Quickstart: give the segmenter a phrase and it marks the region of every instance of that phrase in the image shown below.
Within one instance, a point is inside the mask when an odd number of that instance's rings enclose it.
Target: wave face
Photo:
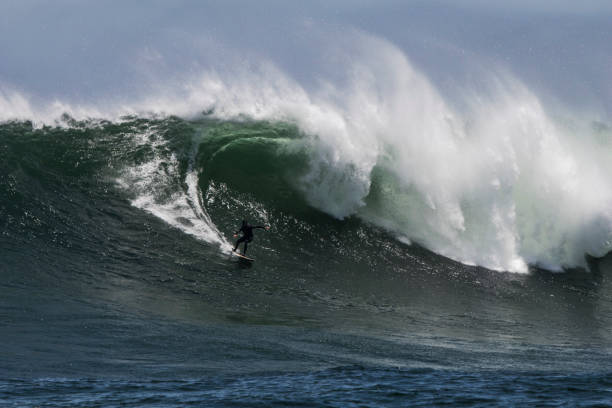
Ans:
[[[328,228],[333,219],[361,218],[370,225],[382,227],[401,241],[414,241],[438,253],[464,263],[521,272],[530,264],[556,269],[584,265],[584,255],[602,256],[610,250],[611,216],[609,211],[610,181],[604,179],[606,162],[592,159],[606,152],[606,134],[601,134],[600,151],[562,148],[563,142],[570,142],[542,115],[524,119],[524,106],[512,112],[518,122],[501,138],[482,123],[469,132],[463,128],[455,128],[448,116],[439,130],[424,133],[435,137],[394,138],[388,135],[389,129],[371,134],[369,129],[360,134],[364,141],[352,138],[352,131],[330,131],[329,135],[345,139],[333,143],[320,132],[306,131],[309,125],[297,121],[233,120],[210,117],[196,120],[125,118],[121,122],[80,121],[64,117],[63,126],[34,128],[30,122],[14,122],[1,125],[4,146],[3,217],[9,226],[27,225],[40,227],[57,223],[55,213],[70,214],[63,201],[83,201],[81,189],[93,188],[87,195],[108,196],[128,200],[133,206],[155,216],[172,226],[226,252],[232,248],[228,238],[237,221],[245,217],[270,224],[300,222],[298,230],[277,225],[288,242],[301,242],[313,239],[306,231]],[[41,208],[32,208],[32,202],[46,202],[44,197],[59,205],[45,204],[48,213],[35,215]],[[503,120],[488,114],[486,123]],[[380,139],[365,140],[373,134],[379,135]],[[89,186],[73,190],[73,184]],[[67,191],[54,198],[58,189]],[[416,126],[417,119],[404,122]],[[349,126],[338,114],[339,123]],[[543,127],[536,132],[536,123]]]

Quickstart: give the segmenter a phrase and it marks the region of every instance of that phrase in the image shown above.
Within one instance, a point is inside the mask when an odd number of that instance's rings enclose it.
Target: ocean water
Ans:
[[[151,2],[145,10],[139,2],[24,2],[0,4],[0,156],[0,407],[70,407],[299,406],[318,407],[491,406],[612,407],[612,83],[609,69],[610,7],[600,2],[501,5],[478,2],[308,2]],[[256,260],[248,263],[232,255],[233,235],[243,219],[271,230],[257,230],[247,253]]]
[[[65,117],[61,126],[34,127],[30,121],[1,124],[2,202],[2,356],[0,389],[4,406],[385,406],[430,405],[505,406],[509,405],[606,406],[611,400],[610,375],[612,331],[612,258],[588,258],[590,270],[578,269],[557,273],[534,268],[527,275],[463,265],[420,246],[401,242],[393,233],[356,216],[338,219],[311,206],[293,182],[309,170],[307,151],[288,146],[306,137],[295,125],[277,122],[127,117],[118,122],[78,121]],[[272,226],[269,232],[258,230],[248,253],[257,260],[246,263],[229,254],[231,235],[242,218]]]

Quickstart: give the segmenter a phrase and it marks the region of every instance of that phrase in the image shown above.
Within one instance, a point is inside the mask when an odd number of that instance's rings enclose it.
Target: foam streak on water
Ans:
[[[168,153],[164,141],[154,136],[156,130],[152,130],[135,136],[134,140],[137,144],[148,145],[152,150],[152,158],[139,165],[125,168],[116,183],[123,189],[130,192],[134,197],[131,202],[135,207],[142,209],[154,215],[170,225],[209,243],[217,244],[227,252],[232,248],[209,217],[201,201],[201,195],[197,183],[197,174],[193,167],[193,160],[189,160],[189,167],[182,181],[178,161],[174,153]]]

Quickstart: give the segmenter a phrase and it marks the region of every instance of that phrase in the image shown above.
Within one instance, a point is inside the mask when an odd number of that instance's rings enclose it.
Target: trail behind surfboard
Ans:
[[[233,255],[237,256],[242,259],[253,262],[254,260],[254,259],[247,257],[244,255],[240,254],[236,252],[232,252]]]

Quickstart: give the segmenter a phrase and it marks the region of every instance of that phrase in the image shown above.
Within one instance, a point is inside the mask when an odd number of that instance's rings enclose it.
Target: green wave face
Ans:
[[[232,239],[231,234],[244,217],[254,224],[272,224],[278,231],[267,243],[283,246],[285,242],[324,242],[335,234],[344,235],[351,222],[342,222],[310,206],[299,186],[300,180],[309,169],[309,151],[303,135],[294,125],[285,123],[210,120],[188,121],[176,118],[146,119],[130,117],[120,122],[90,121],[78,122],[65,117],[62,126],[35,128],[28,122],[13,122],[0,125],[2,179],[0,185],[0,214],[7,240],[21,241],[38,240],[60,242],[76,250],[96,253],[105,236],[115,236],[119,227],[128,235],[137,235],[138,223],[150,224],[150,213],[182,233],[186,233],[210,244],[212,253],[218,253],[217,245],[227,248]],[[300,244],[297,248],[283,248],[289,254],[304,247]]]
[[[477,249],[480,240],[495,240],[481,215],[487,212],[486,196],[461,203],[469,236],[458,236],[451,243],[443,234],[448,226],[433,225],[438,210],[416,186],[405,183],[395,167],[393,151],[381,158],[368,175],[365,196],[358,185],[356,197],[363,196],[361,206],[344,218],[334,215],[333,207],[360,178],[354,175],[355,169],[335,163],[318,149],[317,140],[291,123],[247,120],[156,118],[125,117],[119,121],[77,121],[65,116],[57,125],[37,128],[29,122],[11,122],[0,125],[0,215],[5,239],[13,244],[38,242],[58,244],[96,254],[107,237],[126,235],[139,248],[142,226],[158,221],[182,236],[188,235],[199,244],[204,243],[212,258],[228,252],[233,242],[232,233],[243,218],[254,224],[270,224],[276,232],[265,235],[262,243],[299,261],[302,251],[311,254],[323,251],[327,260],[340,255],[377,262],[404,245],[402,236],[424,246],[433,241],[445,248],[466,243]],[[327,190],[316,191],[318,185],[327,185]],[[319,193],[318,202],[312,198],[312,191]],[[403,261],[393,257],[393,264],[402,265]],[[320,207],[321,198],[329,205]],[[395,249],[380,252],[381,247]]]
[[[371,324],[395,307],[400,320],[408,313],[448,313],[459,304],[497,302],[501,292],[511,300],[525,295],[535,306],[541,299],[538,276],[502,274],[460,264],[414,245],[405,245],[386,229],[375,226],[420,206],[417,193],[406,190],[383,162],[374,169],[369,195],[358,215],[339,219],[310,205],[301,183],[312,168],[310,142],[293,124],[238,121],[124,118],[121,122],[65,121],[61,126],[36,128],[26,121],[0,124],[0,221],[5,283],[26,288],[41,288],[46,297],[98,298],[105,304],[147,310],[177,318],[246,319],[247,323],[274,320],[283,324],[303,324],[302,318],[322,322],[319,312],[340,311],[327,324],[336,325],[348,318]],[[244,276],[242,267],[229,253],[234,241],[232,234],[245,217],[252,224],[271,225],[270,231],[257,230],[248,253],[257,260]],[[590,281],[583,272],[564,278]],[[394,227],[410,229],[410,224],[397,223]]]
[[[263,122],[247,123],[213,122],[197,124],[197,135],[194,140],[197,145],[196,161],[198,172],[199,185],[202,191],[212,193],[211,186],[225,185],[234,192],[264,204],[269,208],[293,212],[308,211],[302,194],[297,190],[297,181],[306,173],[308,166],[307,152],[301,140],[303,136],[296,127],[288,124]]]

